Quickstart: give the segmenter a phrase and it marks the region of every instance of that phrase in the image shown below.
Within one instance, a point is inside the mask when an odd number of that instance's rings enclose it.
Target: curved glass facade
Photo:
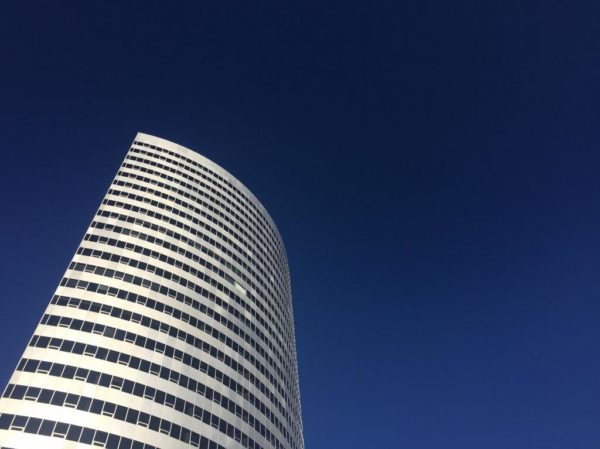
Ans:
[[[197,447],[204,449],[304,449],[289,272],[283,242],[269,214],[251,192],[225,170],[195,152],[168,141],[138,133],[0,399],[0,447],[18,449],[99,447],[126,449],[171,449]]]

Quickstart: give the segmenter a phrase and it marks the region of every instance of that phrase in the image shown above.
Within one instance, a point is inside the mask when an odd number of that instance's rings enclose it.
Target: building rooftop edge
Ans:
[[[251,200],[260,210],[271,225],[278,236],[285,251],[285,245],[278,228],[268,211],[258,198],[254,194],[254,193],[232,174],[218,164],[196,151],[169,140],[149,134],[138,131],[134,140],[139,140],[147,143],[172,149],[175,148],[180,152],[194,158],[213,169],[238,188],[251,199]]]

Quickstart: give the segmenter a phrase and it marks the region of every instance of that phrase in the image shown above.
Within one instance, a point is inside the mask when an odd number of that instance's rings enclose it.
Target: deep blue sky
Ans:
[[[286,242],[292,272],[306,444],[307,449],[354,448],[467,449],[580,449],[600,447],[600,3],[552,1],[414,1],[386,2],[102,2],[1,2],[0,9],[0,147],[2,151],[0,259],[0,382],[5,383],[136,132],[145,131],[193,148],[226,168],[248,186],[271,212]]]

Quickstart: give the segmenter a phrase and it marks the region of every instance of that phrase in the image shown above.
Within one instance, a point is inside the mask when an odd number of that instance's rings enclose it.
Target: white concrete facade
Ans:
[[[255,196],[228,172],[197,153],[166,140],[138,133],[31,339],[0,400],[0,447],[13,449],[105,447],[111,449],[175,449],[193,447],[205,449],[304,449],[289,272],[283,242],[272,219]]]

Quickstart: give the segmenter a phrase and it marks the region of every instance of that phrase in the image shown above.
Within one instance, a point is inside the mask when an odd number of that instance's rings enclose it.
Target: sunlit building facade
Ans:
[[[194,447],[205,449],[304,449],[289,272],[283,242],[272,219],[255,196],[229,173],[203,156],[172,142],[140,133],[135,139],[9,381],[0,400],[0,447],[13,449],[106,447],[112,449],[174,449]]]

